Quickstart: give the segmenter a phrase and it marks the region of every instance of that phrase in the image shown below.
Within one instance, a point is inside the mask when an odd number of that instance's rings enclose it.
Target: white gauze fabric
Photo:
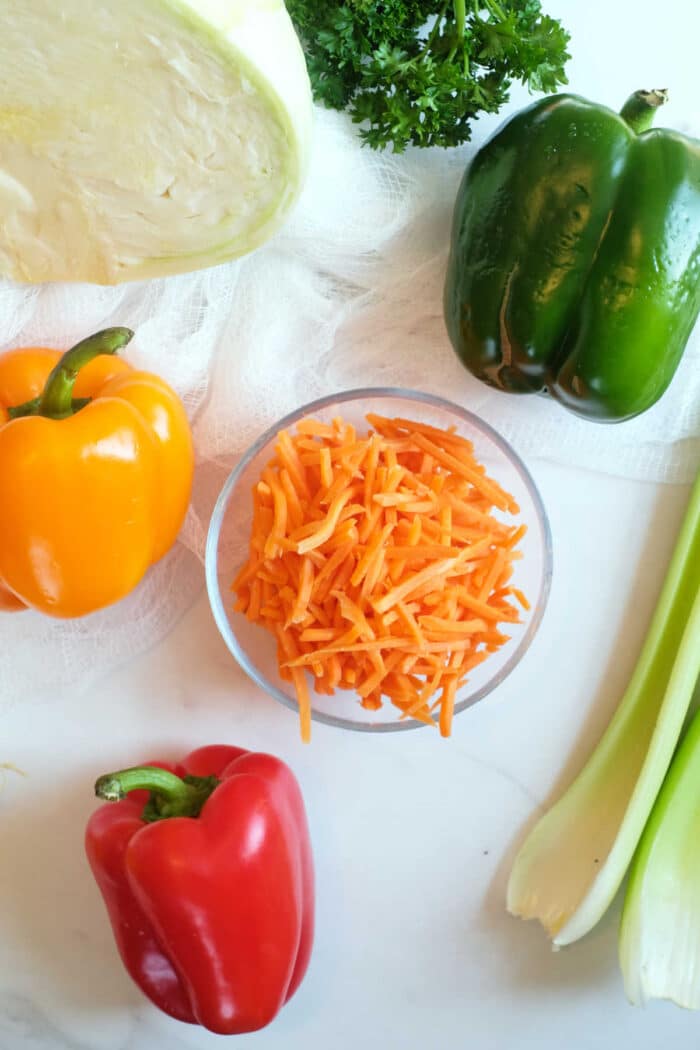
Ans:
[[[538,456],[637,478],[674,482],[690,481],[700,456],[700,339],[696,330],[674,383],[660,403],[639,419],[607,428],[581,421],[544,397],[514,398],[486,388],[466,373],[450,348],[444,329],[441,300],[453,203],[464,166],[496,122],[480,122],[473,144],[457,151],[417,151],[396,158],[361,148],[354,128],[344,116],[317,109],[314,154],[306,190],[290,221],[271,243],[243,260],[191,275],[113,288],[78,285],[30,287],[0,283],[0,348],[38,343],[66,348],[92,332],[112,324],[129,325],[137,334],[125,356],[135,365],[162,374],[182,396],[193,424],[198,462],[192,506],[177,547],[151,570],[140,587],[119,605],[76,621],[56,621],[31,613],[1,615],[0,624],[0,704],[24,698],[48,685],[82,684],[150,647],[170,630],[204,586],[202,559],[210,513],[227,473],[247,446],[281,415],[320,395],[359,386],[386,385],[418,388],[445,396],[471,409],[497,428],[526,460]]]

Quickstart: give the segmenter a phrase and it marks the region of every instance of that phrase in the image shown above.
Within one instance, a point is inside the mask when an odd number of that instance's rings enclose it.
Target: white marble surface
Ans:
[[[690,1045],[699,1031],[700,1019],[662,1003],[637,1011],[626,1004],[616,958],[617,905],[587,940],[555,955],[538,927],[509,918],[504,911],[505,884],[514,849],[539,807],[569,780],[605,724],[632,668],[687,499],[688,489],[617,480],[536,461],[530,464],[550,513],[555,553],[554,583],[544,623],[528,655],[497,693],[457,718],[450,742],[425,729],[375,738],[315,725],[311,746],[300,744],[295,716],[250,685],[220,640],[204,597],[159,648],[89,689],[19,699],[4,715],[0,760],[15,763],[27,776],[7,772],[0,800],[2,839],[0,874],[0,1049],[5,1050],[145,1050],[213,1047],[219,1038],[161,1016],[132,986],[118,960],[105,913],[82,853],[83,825],[93,807],[92,782],[99,772],[157,755],[174,756],[194,746],[218,740],[276,752],[294,767],[305,793],[313,834],[318,882],[317,937],[309,974],[295,998],[266,1032],[239,1038],[236,1045],[287,1050],[445,1050],[466,1045],[481,1050],[520,1048],[583,1050]]]
[[[554,582],[545,621],[527,657],[496,694],[458,718],[448,743],[426,729],[375,738],[315,725],[312,745],[300,744],[295,717],[246,681],[218,636],[204,596],[160,647],[87,688],[3,697],[1,759],[26,773],[6,772],[0,798],[0,1050],[174,1050],[220,1046],[219,1038],[163,1017],[142,998],[121,969],[104,908],[81,851],[83,827],[93,807],[92,784],[99,772],[159,755],[174,757],[197,745],[221,741],[276,752],[293,766],[305,794],[312,828],[317,872],[317,936],[309,974],[298,993],[270,1028],[234,1045],[269,1050],[560,1050],[654,1050],[695,1045],[700,1018],[662,1003],[637,1011],[625,1002],[615,954],[619,900],[597,929],[581,943],[555,955],[538,927],[514,920],[505,914],[504,890],[514,851],[537,811],[570,780],[606,723],[633,667],[687,500],[688,488],[626,481],[535,461],[528,462],[550,513],[555,553]],[[613,104],[637,87],[669,84],[673,91],[667,121],[683,128],[693,119],[697,105],[697,8],[693,0],[667,0],[657,14],[638,2],[551,0],[544,7],[577,28],[570,88]]]

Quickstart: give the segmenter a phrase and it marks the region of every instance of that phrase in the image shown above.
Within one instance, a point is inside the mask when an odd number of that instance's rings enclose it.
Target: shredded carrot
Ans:
[[[325,489],[329,489],[333,482],[333,476],[330,450],[327,446],[321,448],[319,453],[320,459],[320,471],[322,484]]]
[[[504,522],[504,516],[518,513],[517,504],[475,459],[472,444],[455,432],[407,420],[369,415],[370,433],[358,438],[354,428],[338,417],[330,423],[308,418],[297,424],[296,433],[279,432],[273,457],[252,490],[253,510],[249,557],[234,579],[235,608],[276,635],[280,676],[294,685],[299,705],[303,740],[311,738],[311,685],[320,694],[333,695],[337,689],[354,689],[365,709],[378,711],[386,697],[404,717],[435,725],[448,737],[459,690],[470,672],[510,639],[498,627],[519,622],[519,609],[531,608],[522,590],[509,584],[526,526]]]

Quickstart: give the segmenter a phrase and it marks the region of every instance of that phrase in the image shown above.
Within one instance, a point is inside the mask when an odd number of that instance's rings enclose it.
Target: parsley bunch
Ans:
[[[507,101],[509,88],[514,80],[527,84],[532,91],[551,92],[567,80],[564,70],[569,36],[558,21],[542,14],[539,0],[348,0],[287,0],[287,8],[303,44],[315,98],[331,108],[348,109],[354,121],[363,125],[359,132],[365,143],[376,149],[391,144],[395,152],[402,152],[407,145],[451,147],[469,140],[472,120],[481,112],[495,112]]]

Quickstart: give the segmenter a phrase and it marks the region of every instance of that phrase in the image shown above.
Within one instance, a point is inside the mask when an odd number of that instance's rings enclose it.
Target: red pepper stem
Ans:
[[[134,334],[130,329],[122,327],[113,327],[99,332],[83,340],[64,354],[50,374],[40,400],[36,414],[53,419],[66,419],[74,413],[72,397],[74,385],[80,370],[97,356],[114,354],[129,343]]]
[[[650,91],[640,90],[635,92],[629,97],[620,111],[620,115],[635,133],[639,134],[649,129],[652,125],[657,109],[668,100],[668,89],[655,89]]]
[[[99,777],[95,784],[95,795],[108,802],[124,800],[131,791],[146,790],[150,792],[150,798],[142,814],[142,819],[148,822],[179,816],[197,817],[204,804],[220,782],[215,776],[207,777],[186,776],[182,778],[167,770],[154,766],[140,766],[122,770]]]

